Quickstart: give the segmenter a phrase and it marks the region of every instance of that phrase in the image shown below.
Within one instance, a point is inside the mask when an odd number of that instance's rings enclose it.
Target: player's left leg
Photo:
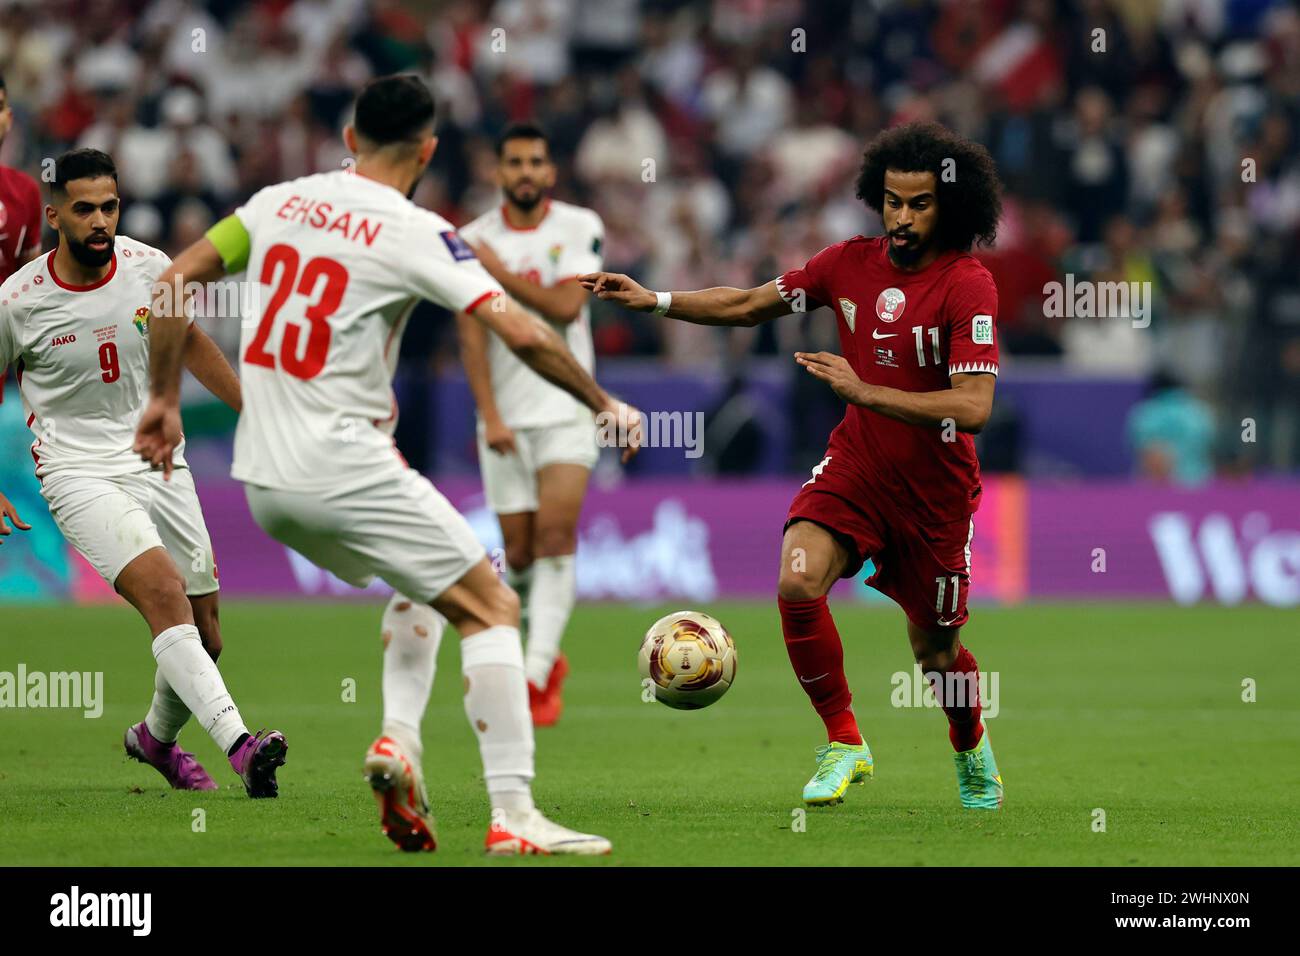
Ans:
[[[539,503],[534,536],[533,576],[530,605],[531,613],[526,647],[525,668],[530,690],[530,701],[535,725],[554,725],[562,711],[562,686],[569,668],[560,646],[576,601],[576,570],[577,526],[590,475],[590,467],[571,463],[553,463],[541,468],[538,474]]]
[[[396,588],[381,619],[383,712],[381,732],[366,752],[362,770],[380,810],[382,833],[405,851],[436,849],[435,823],[423,782],[421,724],[436,672],[436,655],[446,620],[427,605],[403,592],[418,593],[417,580],[409,576],[404,580],[388,580]],[[381,556],[413,560],[441,534],[436,518],[440,501],[413,500],[403,482],[337,497],[269,489],[250,484],[244,486],[252,518],[269,536],[355,587],[364,588],[374,580]]]
[[[960,639],[961,630],[969,618],[967,603],[971,579],[971,547],[974,531],[973,519],[965,518],[926,526],[895,512],[889,517],[894,548],[867,583],[896,601],[907,615],[909,639],[915,659],[930,683],[949,721],[949,737],[954,748],[960,797],[965,807],[996,809],[1002,803],[1003,787],[982,718],[978,664]]]
[[[909,618],[907,630],[915,659],[934,690],[935,696],[949,721],[949,737],[953,747],[961,802],[964,807],[975,809],[999,809],[1003,799],[1003,785],[982,718],[982,707],[979,695],[979,670],[976,660],[960,639],[960,627],[920,626]]]
[[[907,623],[907,632],[915,660],[934,690],[936,697],[949,721],[949,738],[957,752],[973,749],[982,735],[981,704],[978,694],[978,667],[973,656],[960,640],[960,627],[921,626],[909,619]]]
[[[208,790],[217,789],[217,785],[194,756],[180,747],[177,741],[180,732],[191,716],[191,712],[168,682],[159,668],[155,673],[155,691],[150,707],[143,721],[127,729],[125,740],[128,754],[135,759],[154,765],[176,789]],[[214,663],[218,660],[222,648],[218,612],[218,592],[188,597],[203,648]]]

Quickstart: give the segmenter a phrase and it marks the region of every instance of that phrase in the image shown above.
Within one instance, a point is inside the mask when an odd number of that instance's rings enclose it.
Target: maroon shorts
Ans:
[[[896,602],[914,624],[925,629],[962,626],[968,619],[967,602],[970,579],[970,549],[974,520],[967,518],[940,524],[922,524],[872,495],[863,470],[832,447],[791,503],[785,527],[798,520],[809,520],[829,530],[848,550],[851,558],[841,577],[854,577],[869,557],[876,572],[865,582]]]

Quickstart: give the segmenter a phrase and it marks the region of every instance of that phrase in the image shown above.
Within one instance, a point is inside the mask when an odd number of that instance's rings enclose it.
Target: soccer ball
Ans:
[[[734,682],[737,666],[737,652],[733,639],[720,622],[707,614],[685,610],[672,613],[655,622],[646,633],[639,651],[638,664],[643,686],[651,688],[659,701],[673,708],[686,710],[703,708],[720,699]]]

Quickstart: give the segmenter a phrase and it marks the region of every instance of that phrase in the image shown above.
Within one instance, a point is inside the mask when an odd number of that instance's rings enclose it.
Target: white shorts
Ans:
[[[514,429],[516,452],[502,455],[487,447],[483,423],[479,423],[477,433],[478,455],[487,505],[497,514],[511,514],[537,511],[539,506],[537,474],[542,468],[555,464],[576,464],[591,470],[598,458],[595,420],[590,412],[582,407],[571,423]]]
[[[270,536],[355,587],[366,587],[376,576],[412,599],[427,603],[441,595],[487,555],[467,521],[427,479],[409,467],[359,491],[323,495],[270,489],[251,484],[244,485],[253,518]]]
[[[130,562],[151,548],[164,547],[172,557],[184,581],[188,596],[201,596],[218,591],[217,567],[191,472],[184,468],[173,471],[170,481],[165,481],[161,472],[149,471],[114,477],[52,476],[43,482],[41,492],[61,533],[111,586]]]

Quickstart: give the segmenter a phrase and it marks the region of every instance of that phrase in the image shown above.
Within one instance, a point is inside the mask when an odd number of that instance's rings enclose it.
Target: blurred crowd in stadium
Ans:
[[[596,208],[606,221],[606,268],[632,273],[654,289],[761,284],[841,238],[880,227],[852,193],[862,146],[876,131],[900,121],[934,118],[989,146],[1006,184],[1005,215],[995,248],[978,251],[998,281],[1005,367],[1054,361],[1066,373],[1151,375],[1152,396],[1130,421],[1133,437],[1176,430],[1184,452],[1210,460],[1216,427],[1250,416],[1271,423],[1274,440],[1258,464],[1294,469],[1300,455],[1300,13],[1282,0],[915,0],[263,0],[18,0],[0,0],[0,62],[17,122],[0,159],[38,175],[42,160],[76,144],[114,153],[127,201],[121,231],[176,252],[258,187],[347,161],[338,133],[357,86],[373,75],[410,70],[426,76],[438,96],[440,148],[415,199],[461,224],[495,203],[493,136],[512,120],[537,119],[549,130],[560,173],[559,197]],[[736,364],[810,344],[838,348],[828,314],[730,333],[628,315],[597,303],[593,327],[599,356],[659,356],[676,366]],[[1043,285],[1067,274],[1082,280],[1151,282],[1153,324],[1045,314]],[[445,320],[407,345],[414,356],[451,354],[453,329]]]

